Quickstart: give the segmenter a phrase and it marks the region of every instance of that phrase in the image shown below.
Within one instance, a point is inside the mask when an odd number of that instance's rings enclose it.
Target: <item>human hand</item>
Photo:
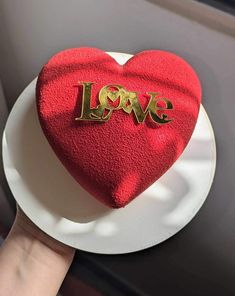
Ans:
[[[11,230],[11,232],[21,234],[35,240],[35,239],[43,245],[49,248],[56,253],[66,256],[73,256],[75,251],[75,249],[64,244],[56,240],[48,235],[37,227],[25,214],[17,204],[17,211],[15,221]]]
[[[35,296],[40,295],[55,296],[64,278],[73,259],[75,251],[74,249],[61,243],[50,237],[42,231],[24,214],[18,206],[15,221],[9,234],[0,251],[0,296],[4,295],[15,295],[22,296],[33,295]]]

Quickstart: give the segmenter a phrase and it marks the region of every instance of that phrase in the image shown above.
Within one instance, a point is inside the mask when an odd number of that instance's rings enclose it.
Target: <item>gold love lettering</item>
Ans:
[[[138,93],[136,92],[126,90],[123,86],[119,85],[111,84],[105,86],[101,88],[98,95],[99,105],[93,109],[91,106],[91,100],[92,88],[93,82],[83,82],[79,83],[83,86],[81,113],[80,117],[75,118],[75,120],[88,120],[99,121],[104,122],[109,120],[114,110],[119,110],[121,109],[125,112],[129,114],[133,111],[133,112],[138,123],[143,123],[148,113],[151,119],[155,122],[161,124],[165,124],[170,122],[174,119],[169,119],[167,114],[163,114],[159,115],[158,112],[160,110],[166,110],[173,109],[173,106],[169,99],[163,97],[159,97],[159,93],[155,92],[146,92],[150,97],[148,104],[144,111],[138,99]],[[159,102],[164,102],[165,107],[159,106]],[[117,104],[117,106],[110,104],[110,101]]]

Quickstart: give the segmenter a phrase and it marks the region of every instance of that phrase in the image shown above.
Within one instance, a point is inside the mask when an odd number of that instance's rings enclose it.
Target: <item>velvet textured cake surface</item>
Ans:
[[[197,120],[201,99],[201,88],[199,80],[193,68],[179,56],[168,52],[156,50],[149,50],[141,52],[132,57],[125,65],[121,66],[113,58],[103,51],[95,48],[75,48],[62,51],[52,57],[42,69],[37,80],[36,95],[38,115],[42,129],[53,150],[71,175],[93,196],[109,207],[116,208],[123,207],[136,197],[167,171],[181,154],[189,141]],[[134,109],[128,113],[117,107],[120,102],[121,98],[113,100],[107,98],[107,104],[113,108],[109,120],[76,120],[81,118],[85,82],[93,83],[91,89],[90,109],[95,109],[99,104],[99,93],[102,88],[108,85],[121,86],[130,92],[135,93],[142,110],[146,110],[152,93],[157,93],[158,103],[156,111],[157,118],[168,118],[170,122],[162,123],[154,121],[149,111],[142,122],[138,122]],[[173,108],[166,109],[166,101],[159,99],[166,98],[171,104]],[[113,87],[113,93],[118,89]],[[124,106],[128,107],[129,102]]]

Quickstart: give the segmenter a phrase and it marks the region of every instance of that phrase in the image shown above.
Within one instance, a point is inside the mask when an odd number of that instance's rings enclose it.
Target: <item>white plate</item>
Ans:
[[[120,209],[109,209],[97,201],[85,191],[80,186],[69,174],[54,154],[42,132],[37,117],[35,101],[35,78],[18,98],[9,116],[3,137],[3,160],[6,177],[12,192],[17,202],[30,219],[40,228],[48,234],[61,242],[79,249],[95,253],[110,254],[128,253],[144,249],[160,243],[178,232],[194,217],[206,199],[214,177],[216,162],[216,150],[213,130],[208,117],[202,105],[195,130],[191,139],[183,154],[167,173],[151,186],[137,198],[124,208]],[[110,53],[121,65],[132,56],[127,54]]]

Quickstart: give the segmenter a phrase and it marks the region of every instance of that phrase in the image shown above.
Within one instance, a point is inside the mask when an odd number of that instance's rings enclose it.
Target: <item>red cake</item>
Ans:
[[[167,171],[181,154],[189,141],[197,120],[201,98],[201,88],[199,80],[195,72],[189,64],[177,55],[165,51],[149,50],[141,52],[132,57],[125,65],[119,65],[113,58],[103,51],[95,48],[75,48],[62,51],[52,57],[42,69],[37,80],[36,95],[38,115],[42,129],[53,150],[71,175],[75,178],[77,182],[102,203],[112,208],[118,208],[123,207],[136,197]]]

